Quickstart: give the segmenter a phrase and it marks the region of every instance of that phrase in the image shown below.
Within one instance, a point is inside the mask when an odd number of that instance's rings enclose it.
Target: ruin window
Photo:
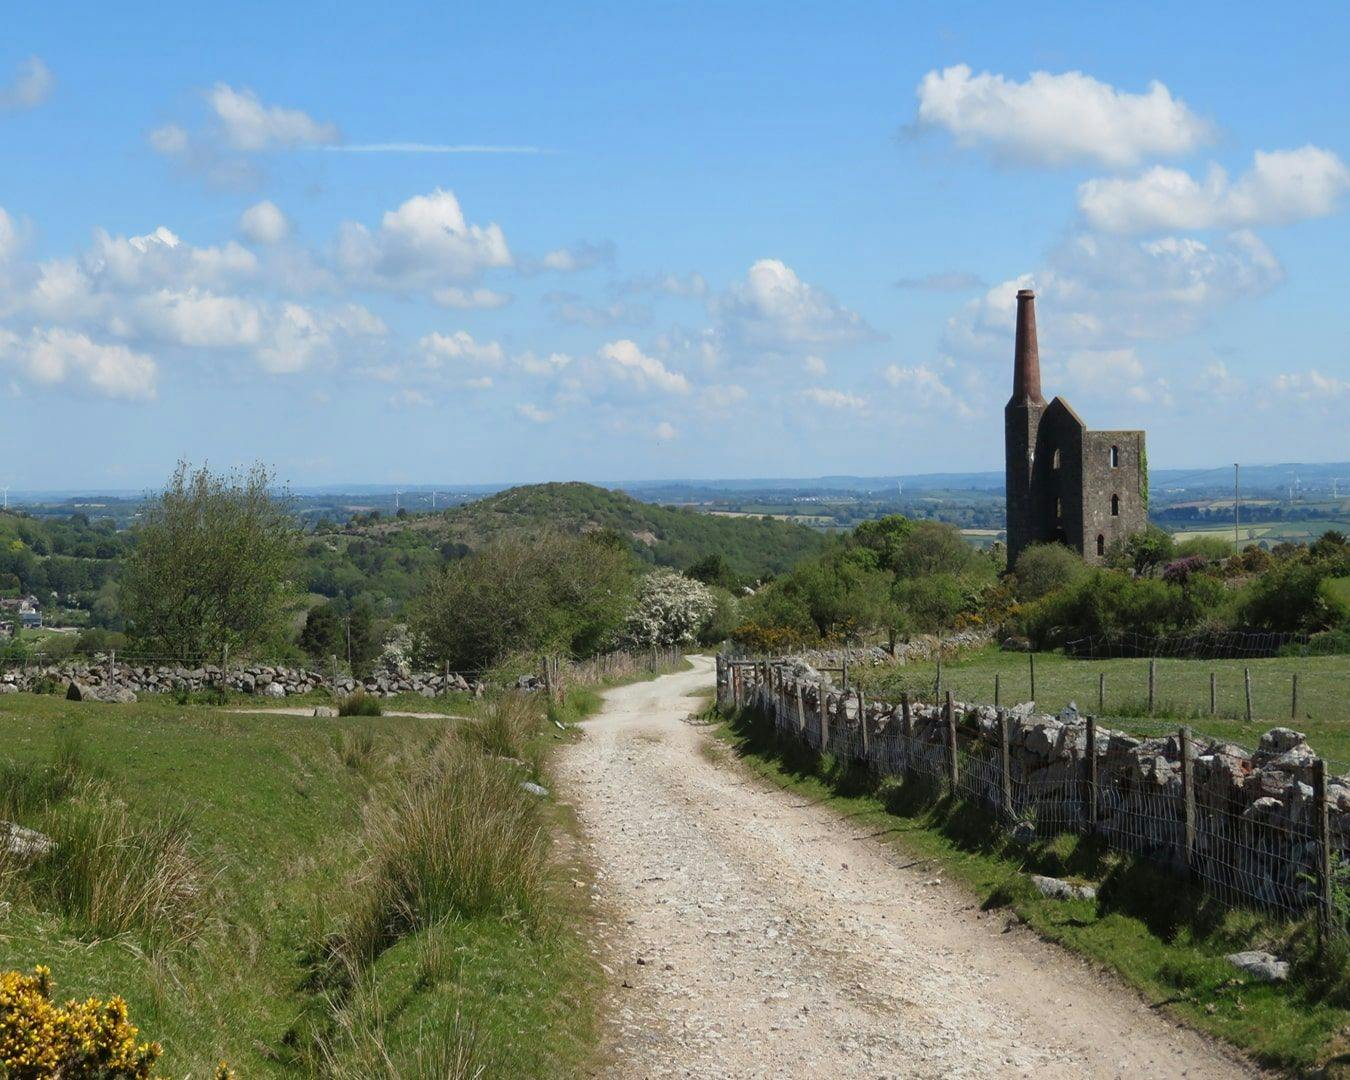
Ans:
[[[1096,550],[1097,556],[1101,557],[1105,555],[1105,539],[1103,534],[1098,534],[1096,541]]]
[[[1057,497],[1055,501],[1055,514],[1056,518],[1062,517],[1062,500]]]
[[[1111,516],[1119,516],[1120,510],[1120,499],[1118,495],[1113,494],[1111,498]]]
[[[1110,468],[1118,468],[1120,456],[1118,445],[1112,445],[1110,449]]]
[[[1061,466],[1061,454],[1059,449],[1055,449],[1053,453],[1052,466],[1053,469],[1058,470]]]

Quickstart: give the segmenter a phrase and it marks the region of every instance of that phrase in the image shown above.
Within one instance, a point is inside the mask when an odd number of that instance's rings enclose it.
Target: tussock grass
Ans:
[[[173,813],[149,822],[135,820],[124,805],[103,795],[75,800],[50,817],[45,831],[57,842],[54,851],[33,863],[23,875],[27,887],[47,905],[81,921],[97,936],[114,936],[133,932],[157,946],[181,944],[199,932],[206,915],[204,876],[192,852],[185,815]]]
[[[366,726],[355,729],[343,729],[335,736],[335,748],[339,758],[346,767],[363,775],[369,775],[373,770],[376,739],[373,728]]]
[[[465,738],[485,753],[496,756],[520,758],[526,755],[530,743],[538,734],[542,721],[539,704],[529,696],[519,693],[507,693],[494,697],[484,704],[479,722],[465,729]]]
[[[440,741],[419,775],[370,805],[364,830],[362,869],[352,887],[353,901],[347,923],[326,944],[330,974],[365,968],[398,938],[448,919],[493,916],[534,920],[543,913],[547,878],[547,847],[538,800],[521,790],[518,775],[510,766],[485,758],[479,749],[450,733]]]
[[[382,715],[383,711],[379,700],[361,690],[357,690],[341,698],[338,704],[338,713],[340,717],[377,717]]]

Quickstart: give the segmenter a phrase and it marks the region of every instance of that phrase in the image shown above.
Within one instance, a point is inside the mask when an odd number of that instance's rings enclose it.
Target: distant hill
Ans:
[[[625,537],[639,557],[649,562],[683,569],[709,555],[720,552],[734,574],[751,579],[787,571],[803,559],[820,551],[827,541],[823,535],[804,526],[756,516],[722,516],[639,501],[624,492],[581,483],[550,483],[516,487],[438,514],[421,514],[360,527],[358,533],[381,535],[407,528],[433,533],[439,542],[461,543],[472,549],[499,535],[530,533],[550,528],[577,533],[609,528]]]

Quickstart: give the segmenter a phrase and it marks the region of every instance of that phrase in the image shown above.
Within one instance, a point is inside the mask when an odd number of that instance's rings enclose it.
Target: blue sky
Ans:
[[[1037,288],[1046,392],[1065,394],[1094,427],[1147,427],[1155,467],[1349,457],[1350,362],[1345,325],[1350,75],[1346,10],[1331,5],[1286,11],[1199,4],[1090,11],[1079,5],[682,4],[284,6],[246,3],[214,8],[54,4],[9,15],[0,63],[0,409],[10,433],[0,481],[19,488],[136,487],[159,482],[179,457],[223,466],[262,459],[295,485],[899,473],[1000,467],[1016,288]]]

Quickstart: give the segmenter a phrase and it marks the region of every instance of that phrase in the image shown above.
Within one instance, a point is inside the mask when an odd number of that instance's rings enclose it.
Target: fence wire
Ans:
[[[1350,777],[1328,776],[1327,765],[1288,730],[1271,732],[1275,741],[1257,751],[1157,724],[1154,734],[1127,733],[1097,726],[1095,718],[1071,714],[1055,717],[956,702],[940,705],[873,701],[799,677],[788,664],[769,661],[735,661],[718,657],[718,704],[754,708],[769,718],[779,736],[863,766],[878,775],[920,780],[985,809],[1022,840],[1047,839],[1065,832],[1090,833],[1107,845],[1183,875],[1225,906],[1256,908],[1294,918],[1315,912],[1321,933],[1347,934],[1347,913],[1342,902],[1341,867],[1350,863]]]

